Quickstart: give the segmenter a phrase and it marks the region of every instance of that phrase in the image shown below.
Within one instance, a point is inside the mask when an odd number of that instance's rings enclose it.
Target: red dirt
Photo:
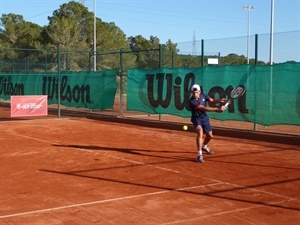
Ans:
[[[57,119],[51,116],[44,118],[9,120],[2,114],[0,124],[1,131],[0,168],[0,225],[48,225],[52,224],[75,225],[132,225],[136,224],[151,225],[181,224],[188,225],[200,224],[215,225],[225,224],[232,225],[280,225],[284,224],[295,225],[300,224],[300,190],[299,161],[300,155],[299,136],[219,128],[214,128],[215,138],[209,146],[215,151],[215,155],[205,155],[205,164],[196,163],[195,135],[191,128],[187,132],[181,130],[182,124],[178,123],[87,114],[87,118],[72,117]]]

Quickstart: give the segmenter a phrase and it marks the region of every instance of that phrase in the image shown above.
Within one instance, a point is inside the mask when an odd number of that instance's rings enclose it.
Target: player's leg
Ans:
[[[213,154],[214,152],[207,146],[209,142],[210,142],[213,137],[212,128],[209,120],[207,120],[204,124],[203,122],[203,127],[205,134],[205,138],[203,142],[202,150],[209,154]]]
[[[195,129],[197,134],[196,139],[196,143],[198,151],[197,162],[203,163],[204,161],[202,153],[203,139],[203,130],[201,126],[202,125],[198,125]]]
[[[213,135],[212,131],[210,131],[206,133],[205,138],[203,144],[205,146],[207,146],[209,142],[210,142],[213,137]]]
[[[200,151],[202,149],[203,143],[203,130],[201,126],[199,124],[195,129],[197,134],[196,139],[196,145],[198,150]]]
[[[195,130],[196,134],[196,138],[197,154],[198,154],[197,158],[197,162],[203,163],[204,161],[202,154],[203,137],[203,133],[202,124],[201,120],[197,119],[191,120],[192,124],[193,123]]]

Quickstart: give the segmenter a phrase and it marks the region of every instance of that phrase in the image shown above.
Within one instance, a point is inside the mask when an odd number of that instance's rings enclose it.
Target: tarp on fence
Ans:
[[[70,72],[58,74],[54,73],[26,74],[4,74],[0,75],[0,99],[9,100],[11,95],[48,95],[48,104],[59,104],[70,107],[94,109],[104,109],[113,108],[115,96],[117,88],[116,81],[117,70],[107,70],[105,71],[89,72]]]
[[[290,125],[300,125],[300,63],[285,63],[268,66],[241,65],[237,66],[203,67],[191,69],[181,68],[161,68],[153,70],[130,69],[127,74],[128,78],[127,110],[132,110],[145,112],[151,114],[169,114],[184,117],[190,117],[188,102],[190,95],[190,88],[192,84],[196,83],[200,85],[205,93],[216,99],[223,98],[229,98],[230,93],[233,88],[239,85],[244,85],[246,88],[246,93],[240,98],[234,101],[224,113],[209,113],[211,118],[221,120],[228,120],[245,121],[265,125],[287,124]]]

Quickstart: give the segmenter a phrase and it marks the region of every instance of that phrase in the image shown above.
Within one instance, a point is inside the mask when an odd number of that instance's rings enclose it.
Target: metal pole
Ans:
[[[162,68],[162,46],[163,45],[159,44],[159,68]],[[159,113],[159,121],[163,120],[162,119],[162,115],[163,114]]]
[[[94,71],[96,71],[96,0],[94,0]]]
[[[202,55],[201,60],[201,67],[205,66],[204,65],[204,39],[201,39],[201,57]]]
[[[272,68],[273,62],[273,40],[274,22],[274,0],[271,0],[271,16],[270,33],[270,56],[269,60],[270,66],[270,98],[270,105],[269,107],[271,112],[272,108],[273,102],[272,103],[273,89],[273,70],[273,66]]]
[[[120,116],[122,117],[124,116],[123,111],[123,73],[122,75],[123,69],[123,57],[122,50],[123,50],[121,47],[120,52],[120,72],[119,70],[120,74],[120,84],[119,88],[120,94],[119,99],[120,97],[119,101],[120,107]]]
[[[58,97],[57,95],[58,101],[58,118],[61,118],[61,112],[60,108],[61,100],[61,60],[60,62],[61,58],[61,54],[60,45],[58,45],[57,48],[57,56],[58,72],[58,85],[57,87],[58,91],[57,89]]]
[[[172,53],[172,60],[171,67],[174,68],[174,62],[175,54],[173,50]]]
[[[250,44],[250,10],[248,10],[248,26],[247,41],[247,64],[249,64],[249,58]]]
[[[250,44],[250,10],[253,10],[254,8],[254,6],[244,5],[243,8],[248,11],[248,26],[247,41],[247,64],[249,64],[249,60]]]
[[[270,53],[269,60],[271,66],[273,63],[273,40],[274,24],[274,0],[271,0],[271,17],[270,32]]]
[[[159,68],[162,68],[163,67],[162,60],[162,46],[163,45],[159,44]]]
[[[254,104],[254,129],[256,132],[257,128],[257,125],[256,120],[257,120],[256,116],[257,102],[257,78],[255,78],[254,83],[255,84],[254,87],[255,92],[253,93],[255,93]],[[259,35],[255,34],[255,66],[257,65],[258,61],[258,36]]]
[[[255,65],[257,65],[258,61],[258,36],[259,35],[255,34]]]

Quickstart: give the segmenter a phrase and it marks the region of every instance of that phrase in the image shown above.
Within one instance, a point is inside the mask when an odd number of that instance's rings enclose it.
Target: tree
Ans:
[[[181,61],[179,57],[175,57],[179,55],[178,54],[179,50],[177,48],[177,44],[172,43],[170,39],[166,42],[167,43],[162,45],[163,57],[163,66],[169,67],[177,65],[179,65]]]
[[[247,61],[246,57],[242,55],[240,56],[236,54],[232,53],[230,54],[228,54],[227,57],[221,57],[222,66],[223,65],[239,65],[246,64],[247,62]]]
[[[99,19],[97,19],[97,52],[99,53],[97,56],[97,65],[100,69],[119,68],[119,61],[120,61],[119,57],[119,53],[120,49],[128,49],[127,41],[126,40],[126,36],[122,30],[113,23],[108,23],[104,22]]]
[[[136,67],[147,69],[153,68],[157,68],[159,65],[159,39],[156,37],[152,36],[151,35],[149,40],[145,39],[143,36],[139,35],[134,37],[133,36],[129,37],[128,40],[130,44],[130,48],[133,52],[133,53],[136,57]]]
[[[5,71],[5,70],[10,71],[12,66],[15,71],[24,71],[24,68],[28,67],[29,62],[34,63],[39,56],[39,52],[35,50],[41,47],[42,43],[41,34],[42,28],[34,23],[24,21],[23,16],[14,14],[3,14],[1,18],[1,25],[2,27],[0,31],[0,46],[7,48],[3,51],[1,51],[1,57],[3,60],[8,59],[2,62],[2,70]],[[7,50],[9,48],[12,50]]]
[[[86,51],[85,54],[78,54],[75,58],[73,55],[72,59],[71,68],[77,68],[79,64],[83,66],[85,65],[89,65],[90,61],[89,59],[92,59],[94,48],[93,50],[94,40],[94,14],[88,11],[88,9],[78,2],[72,1],[70,3],[64,4],[57,10],[55,10],[52,17],[48,17],[50,23],[47,28],[47,32],[53,45],[57,45],[59,44],[64,51],[78,50],[82,50]],[[106,23],[97,17],[96,22],[96,30],[97,64],[97,69],[104,69],[115,68],[119,61],[116,54],[100,54],[105,51],[115,51],[121,48],[127,47],[126,37],[122,30],[113,23]],[[66,69],[66,57],[62,62]],[[84,61],[82,57],[86,57]],[[80,59],[75,61],[74,59]]]
[[[73,1],[72,1],[67,4],[63,4],[59,9],[54,11],[52,17],[48,17],[49,23],[47,30],[48,34],[51,39],[53,44],[60,44],[64,50],[68,50],[72,49],[76,47],[83,47],[87,48],[87,44],[86,40],[90,39],[91,37],[93,14],[88,11],[88,9],[81,4]]]
[[[42,30],[41,27],[33,23],[24,21],[23,16],[14,14],[3,14],[1,18],[1,26],[4,28],[1,31],[0,35],[2,44],[6,47],[11,48],[35,48],[40,45],[41,40],[41,36],[40,35]]]

